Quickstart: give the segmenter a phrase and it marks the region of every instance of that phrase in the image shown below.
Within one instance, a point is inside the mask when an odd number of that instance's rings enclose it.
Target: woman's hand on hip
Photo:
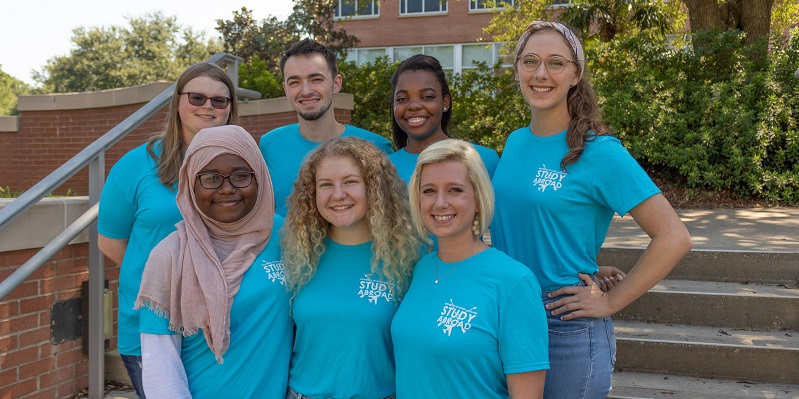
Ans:
[[[609,316],[614,313],[607,295],[603,291],[592,279],[591,275],[581,273],[577,275],[585,284],[585,286],[572,286],[559,289],[550,293],[549,297],[557,297],[563,295],[567,296],[550,303],[545,306],[548,311],[555,316],[565,314],[560,318],[563,320],[569,320],[582,317],[601,318]]]

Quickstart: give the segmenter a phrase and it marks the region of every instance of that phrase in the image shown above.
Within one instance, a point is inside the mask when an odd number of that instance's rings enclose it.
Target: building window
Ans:
[[[429,46],[418,46],[375,48],[353,48],[348,51],[346,61],[354,62],[359,66],[366,63],[372,63],[379,58],[386,56],[390,62],[398,63],[416,54],[425,54],[437,58],[445,71],[449,74],[458,74],[466,70],[475,69],[480,61],[491,67],[500,61],[503,67],[512,67],[514,58],[513,54],[504,54],[503,45],[508,45],[513,43],[469,43],[467,44],[453,44]]]
[[[552,7],[566,7],[571,5],[572,1],[573,0],[552,0]]]
[[[434,13],[438,14],[447,12],[447,0],[400,0],[400,15],[417,14]]]
[[[476,68],[478,63],[484,63],[490,67],[499,62],[504,67],[512,67],[514,58],[513,54],[504,54],[502,50],[503,43],[486,43],[484,44],[462,44],[462,56],[461,69],[464,70]]]
[[[424,47],[398,47],[393,49],[393,60],[399,62],[411,57],[416,54],[424,54]]]
[[[335,18],[360,17],[374,17],[379,16],[379,0],[336,0],[336,7],[334,16]]]
[[[369,49],[359,50],[357,53],[357,64],[359,65],[367,63],[374,63],[378,58],[387,56],[386,50],[383,48],[376,49]]]
[[[503,9],[508,6],[514,6],[514,0],[470,0],[470,11],[493,10]]]

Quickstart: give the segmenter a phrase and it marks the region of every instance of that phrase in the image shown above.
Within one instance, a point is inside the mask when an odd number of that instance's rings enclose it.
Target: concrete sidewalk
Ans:
[[[706,209],[676,210],[691,234],[694,249],[788,252],[799,252],[799,208],[778,207],[774,208]],[[645,247],[649,242],[649,238],[628,214],[624,219],[616,215],[612,222],[603,246],[608,247]]]

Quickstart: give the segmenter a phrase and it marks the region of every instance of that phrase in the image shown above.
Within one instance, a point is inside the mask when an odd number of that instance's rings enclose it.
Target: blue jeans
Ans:
[[[144,394],[142,378],[142,356],[121,355],[122,360],[127,371],[134,388],[139,399],[146,399]]]
[[[580,318],[567,321],[560,320],[561,315],[553,316],[550,310],[546,310],[549,333],[549,349],[550,369],[546,372],[544,399],[581,399],[606,398],[611,388],[611,382],[616,356],[616,346],[614,330],[611,318]],[[546,291],[543,296],[544,305],[564,297],[548,298]]]
[[[290,387],[288,387],[287,392],[286,399],[316,399],[299,393]],[[397,395],[390,395],[383,399],[395,399]]]

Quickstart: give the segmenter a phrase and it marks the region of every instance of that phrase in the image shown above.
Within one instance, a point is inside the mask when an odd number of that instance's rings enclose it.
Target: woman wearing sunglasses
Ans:
[[[280,399],[285,396],[293,329],[288,309],[290,293],[284,288],[278,233],[283,218],[276,216],[271,181],[265,162],[253,137],[240,126],[222,126],[201,130],[188,148],[186,158],[180,171],[177,204],[184,219],[177,224],[177,230],[160,242],[152,251],[147,261],[135,307],[142,308],[140,325],[145,393],[152,398],[222,398],[226,397]]]
[[[511,133],[493,178],[496,200],[496,214],[491,228],[493,245],[532,269],[541,285],[549,330],[550,368],[546,375],[545,398],[604,398],[608,395],[615,358],[615,338],[610,316],[627,306],[666,276],[691,247],[690,235],[674,210],[645,172],[601,121],[596,96],[586,78],[584,53],[581,44],[572,31],[560,23],[535,21],[529,25],[518,41],[514,69],[522,93],[530,108],[531,124]],[[600,271],[595,261],[615,212],[622,216],[629,213],[652,239],[633,270],[610,291],[604,292],[592,276]]]
[[[154,246],[175,229],[175,224],[182,219],[175,201],[177,191],[178,173],[186,151],[193,138],[201,129],[236,123],[238,118],[234,84],[223,69],[214,64],[200,63],[188,67],[178,79],[168,111],[168,117],[163,131],[153,136],[148,142],[128,152],[111,169],[101,196],[98,224],[99,247],[106,256],[120,266],[119,284],[118,349],[138,396],[144,398],[141,381],[141,351],[139,335],[139,312],[132,309],[139,289],[145,262]]]

